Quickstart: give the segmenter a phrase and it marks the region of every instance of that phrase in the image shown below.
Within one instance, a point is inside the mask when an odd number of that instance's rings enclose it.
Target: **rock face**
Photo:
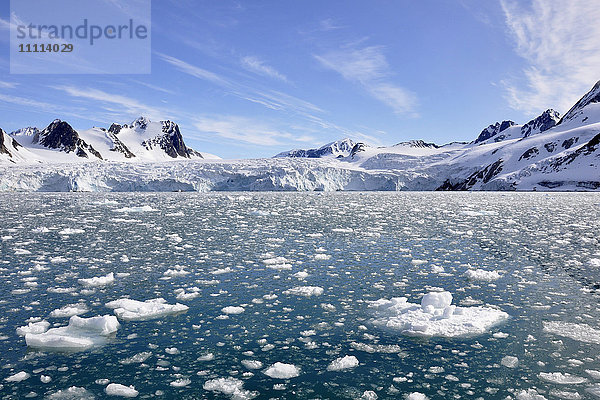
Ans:
[[[351,155],[354,148],[358,143],[353,142],[351,139],[345,139],[329,143],[317,149],[297,149],[277,154],[275,157],[309,158],[320,158],[329,156],[340,157],[346,157]]]
[[[483,130],[474,142],[476,144],[483,142],[493,137],[501,140],[504,138],[497,137],[497,135],[509,128],[515,125],[515,122],[508,120],[506,120],[501,122],[497,122],[493,125],[489,125],[488,127]]]
[[[534,119],[523,125],[521,129],[522,137],[525,138],[537,133],[545,132],[558,124],[560,120],[560,114],[556,111],[552,109],[548,109],[538,117]]]
[[[142,145],[149,150],[156,146],[160,148],[172,158],[182,157],[186,158],[190,158],[193,156],[199,156],[201,159],[201,155],[195,151],[186,147],[178,125],[170,120],[161,121],[163,134],[142,142]],[[139,129],[145,129],[147,125],[146,121],[141,122],[137,119],[134,123],[135,127]]]
[[[32,143],[37,144],[50,149],[56,149],[67,153],[74,152],[79,157],[87,158],[91,155],[99,159],[103,159],[100,153],[80,138],[77,132],[66,122],[57,119],[49,125],[43,131],[39,132],[33,136]]]
[[[558,124],[560,124],[577,119],[578,116],[583,116],[583,118],[580,122],[585,123],[587,121],[583,115],[583,109],[592,104],[600,103],[600,81],[598,81],[591,90],[580,99],[563,117]]]
[[[410,140],[412,141],[401,142],[395,145],[396,146],[405,146],[415,148],[427,148],[431,149],[432,148],[436,149],[440,147],[437,144],[424,142],[423,140]]]

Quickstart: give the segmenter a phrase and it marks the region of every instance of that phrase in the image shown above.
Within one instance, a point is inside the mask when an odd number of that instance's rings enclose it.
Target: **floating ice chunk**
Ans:
[[[175,387],[183,387],[187,386],[191,384],[191,380],[187,378],[182,378],[174,381],[170,382],[170,386]]]
[[[27,379],[31,376],[30,374],[24,371],[20,371],[20,372],[14,374],[6,378],[5,377],[5,381],[10,382],[19,382],[23,381]]]
[[[255,360],[242,360],[241,362],[243,366],[247,368],[252,370],[259,369],[263,367],[263,363],[261,361]]]
[[[74,315],[70,318],[68,326],[50,329],[43,333],[26,333],[25,340],[27,345],[34,348],[65,351],[73,351],[84,350],[94,346],[101,345],[105,343],[108,336],[116,332],[120,325],[115,316],[105,315],[88,318],[82,318]]]
[[[317,296],[321,295],[323,293],[324,289],[320,287],[312,286],[299,286],[292,288],[288,289],[283,292],[284,294],[302,296],[306,297]]]
[[[113,272],[112,272],[104,276],[88,278],[82,278],[77,281],[82,285],[88,287],[100,287],[108,285],[114,283],[115,278]]]
[[[205,390],[221,393],[231,397],[232,399],[239,400],[247,400],[255,398],[258,394],[258,393],[245,390],[243,388],[244,382],[236,378],[228,377],[226,378],[219,378],[210,380],[205,382],[203,386]]]
[[[240,314],[244,312],[246,310],[242,307],[238,306],[229,306],[222,308],[221,312],[222,311],[225,314]]]
[[[80,387],[73,386],[65,390],[60,390],[54,393],[53,393],[46,397],[47,400],[94,400],[95,396],[90,392],[84,388]]]
[[[407,400],[428,400],[428,398],[425,394],[418,392],[413,392],[411,393],[406,395],[405,398]]]
[[[481,269],[470,269],[465,272],[465,276],[470,280],[479,281],[494,281],[501,278],[501,275],[496,271],[488,271]]]
[[[409,303],[405,297],[379,300],[370,303],[370,307],[375,309],[375,317],[372,321],[377,327],[392,329],[411,336],[436,337],[456,337],[482,334],[492,327],[508,318],[508,313],[489,307],[458,307],[451,305],[452,295],[448,292],[430,292],[423,297],[421,304]]]
[[[585,392],[597,398],[600,398],[600,385],[594,385],[596,386],[592,386],[585,389]]]
[[[362,393],[364,394],[361,397],[361,399],[368,400],[377,400],[378,398],[377,394],[374,391],[368,390]]]
[[[32,322],[28,323],[28,325],[17,328],[16,331],[17,335],[24,336],[29,333],[38,334],[45,333],[49,328],[51,324],[47,321],[43,320],[38,322]]]
[[[353,368],[359,365],[358,359],[354,356],[350,356],[346,355],[346,356],[338,358],[330,363],[326,370],[331,371],[340,371]]]
[[[159,211],[157,210],[152,208],[151,206],[145,205],[145,206],[125,207],[118,209],[113,210],[116,212],[128,213],[133,212],[150,212]]]
[[[52,381],[52,378],[49,376],[45,375],[41,375],[40,377],[40,381],[43,383],[48,383]]]
[[[534,389],[526,389],[528,390],[523,390],[518,393],[517,392],[516,399],[519,400],[548,400],[544,396],[540,394]]]
[[[511,356],[506,356],[501,359],[501,365],[502,365],[508,368],[515,368],[518,366],[519,360],[517,357]]]
[[[446,291],[441,292],[431,292],[426,294],[422,297],[421,304],[422,308],[425,309],[429,306],[433,306],[433,308],[438,309],[443,309],[451,305],[453,297],[451,293]]]
[[[65,228],[58,232],[61,235],[65,235],[80,234],[85,232],[85,230],[76,228]]]
[[[124,298],[105,303],[106,307],[114,309],[114,312],[118,318],[127,321],[147,320],[180,313],[189,310],[188,306],[178,303],[173,305],[167,304],[165,300],[161,298],[152,299],[144,301],[145,302]]]
[[[564,322],[560,321],[551,321],[547,322],[543,322],[544,331],[586,343],[600,344],[600,330],[593,328],[589,325]]]
[[[105,393],[110,396],[118,396],[128,398],[134,398],[138,396],[139,392],[132,386],[126,386],[121,384],[115,383],[109,383],[105,389]]]
[[[189,292],[182,288],[178,289],[175,290],[176,298],[178,300],[185,301],[194,299],[200,296],[200,289],[196,287],[192,287]]]
[[[267,368],[263,373],[268,376],[272,378],[279,379],[288,379],[299,376],[300,372],[299,368],[292,364],[288,364],[279,362],[276,363]]]
[[[596,370],[594,370],[586,369],[585,371],[588,375],[594,379],[600,379],[600,371]]]
[[[294,277],[300,280],[304,280],[305,279],[309,276],[308,272],[304,271],[300,271],[293,274]]]
[[[265,259],[261,262],[263,262],[267,268],[279,270],[291,270],[292,266],[285,257],[274,257],[272,258]]]
[[[83,314],[89,311],[85,305],[81,304],[74,304],[72,305],[67,305],[57,309],[53,310],[49,315],[50,317],[55,318],[61,318],[70,317],[74,315],[78,315]]]
[[[331,255],[319,253],[320,254],[315,254],[314,257],[315,260],[329,260],[331,257]]]
[[[121,360],[120,359],[120,363],[126,365],[145,362],[148,358],[152,356],[152,352],[140,352],[128,358]]]
[[[548,373],[544,372],[540,372],[539,375],[540,378],[545,381],[557,384],[579,384],[587,382],[587,378],[572,375],[567,373],[556,372]]]
[[[190,273],[190,272],[184,269],[169,269],[162,274],[166,277],[181,277],[186,275]]]
[[[33,233],[47,233],[51,231],[46,227],[42,227],[44,226],[40,227],[37,227],[33,229],[32,230]]]
[[[551,396],[566,400],[578,400],[582,398],[580,394],[578,392],[574,392],[566,391],[562,390],[552,389],[549,393]]]

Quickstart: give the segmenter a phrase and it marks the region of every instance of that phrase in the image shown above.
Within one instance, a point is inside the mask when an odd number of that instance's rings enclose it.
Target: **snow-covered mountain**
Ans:
[[[548,110],[523,125],[510,121],[499,122],[487,127],[471,143],[457,142],[441,145],[416,140],[385,147],[377,147],[346,139],[314,149],[287,151],[272,158],[253,160],[206,160],[185,146],[177,125],[170,121],[152,122],[142,118],[128,125],[113,124],[109,129],[97,128],[77,133],[63,121],[55,121],[43,131],[29,128],[8,135],[2,131],[0,146],[0,160],[12,161],[0,165],[0,190],[82,191],[259,190],[580,190],[600,190],[600,81],[561,118],[555,110]],[[51,155],[53,162],[30,163],[32,159],[48,161]],[[131,168],[131,160],[139,160],[135,168]],[[163,162],[176,159],[185,161],[174,163]]]
[[[280,153],[274,156],[276,158],[282,157],[303,158],[312,158],[335,157],[345,157],[350,155],[357,143],[348,138],[347,138],[329,143],[317,149],[296,149]]]
[[[9,134],[13,142],[25,148],[28,152],[22,152],[22,157],[16,157],[15,150],[6,150],[0,160],[15,162],[71,162],[78,163],[85,161],[168,161],[176,159],[191,159],[214,158],[216,157],[198,152],[186,146],[177,124],[169,120],[153,122],[146,118],[140,117],[131,123],[122,125],[113,123],[109,129],[95,127],[84,131],[77,132],[65,121],[55,120],[43,130],[33,127],[23,128]]]

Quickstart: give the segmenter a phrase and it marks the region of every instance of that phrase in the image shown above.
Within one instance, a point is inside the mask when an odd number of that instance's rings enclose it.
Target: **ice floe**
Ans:
[[[320,287],[312,286],[298,286],[288,289],[283,292],[284,294],[302,296],[306,297],[317,296],[321,295],[324,291],[324,289]]]
[[[225,314],[233,314],[231,315],[239,314],[243,313],[245,311],[244,307],[236,306],[229,306],[222,308],[221,312],[222,311]]]
[[[518,366],[519,360],[517,357],[513,356],[506,356],[501,359],[501,365],[502,365],[508,368],[515,368]]]
[[[74,351],[85,350],[92,347],[106,343],[107,337],[116,332],[120,325],[115,316],[105,315],[87,318],[83,318],[76,316],[71,317],[67,326],[49,329],[42,333],[26,333],[25,340],[27,345],[34,348],[43,349],[65,351]]]
[[[82,387],[73,386],[66,389],[57,391],[45,397],[48,400],[94,400],[95,398],[94,394]]]
[[[129,213],[151,212],[157,211],[159,211],[147,205],[143,206],[125,207],[113,210],[116,212]]]
[[[345,355],[346,356],[338,358],[333,361],[328,365],[327,370],[330,371],[340,371],[350,369],[355,367],[359,365],[358,359],[354,356]]]
[[[255,398],[259,393],[248,391],[243,389],[244,383],[239,379],[231,377],[226,378],[218,378],[206,381],[203,386],[204,389],[210,391],[224,394],[236,400],[247,400]]]
[[[558,321],[545,321],[543,323],[544,331],[575,340],[586,343],[600,344],[600,330],[594,328],[588,325]]]
[[[38,334],[46,332],[50,326],[50,322],[43,320],[41,321],[33,322],[29,322],[27,326],[18,327],[15,332],[20,336],[24,336],[29,333]]]
[[[557,384],[579,384],[584,383],[588,381],[586,378],[572,375],[567,373],[555,372],[548,373],[544,372],[540,372],[539,375],[540,378],[545,381]]]
[[[489,307],[459,307],[452,305],[452,293],[445,292],[431,292],[423,296],[421,304],[410,303],[406,297],[378,300],[370,303],[370,307],[375,310],[375,317],[372,321],[375,326],[395,330],[407,335],[430,337],[436,336],[441,337],[456,337],[482,334],[492,327],[508,318],[508,313]]]
[[[49,315],[50,317],[55,318],[61,318],[70,317],[76,315],[80,315],[88,312],[88,308],[82,304],[74,304],[70,305],[67,305],[57,309],[53,310]]]
[[[6,378],[5,377],[5,381],[10,382],[20,382],[30,378],[30,374],[24,371],[20,371],[20,372],[14,374]]]
[[[108,285],[114,283],[115,280],[113,272],[110,273],[104,276],[88,278],[83,278],[77,281],[82,285],[88,287],[100,287]]]
[[[105,393],[110,396],[116,396],[128,398],[134,398],[138,396],[139,392],[132,386],[127,386],[122,384],[114,383],[109,383],[105,389]]]
[[[299,368],[292,364],[288,364],[279,362],[276,362],[265,370],[263,373],[268,376],[272,378],[279,379],[288,379],[299,376],[300,372]]]
[[[501,275],[496,271],[488,271],[481,269],[470,269],[466,271],[465,275],[469,280],[480,281],[494,281],[500,279]]]
[[[144,301],[140,301],[124,298],[105,303],[106,307],[113,309],[118,318],[127,321],[133,321],[154,319],[169,315],[177,314],[189,310],[188,306],[179,303],[173,304],[167,304],[165,299],[160,298],[152,299]]]

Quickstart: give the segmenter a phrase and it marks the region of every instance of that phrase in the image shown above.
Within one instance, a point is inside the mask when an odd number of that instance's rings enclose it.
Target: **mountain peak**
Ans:
[[[564,123],[564,122],[572,120],[583,114],[583,109],[591,104],[596,103],[600,103],[600,81],[598,81],[589,92],[584,95],[563,117],[558,124]],[[585,122],[589,119],[586,115],[581,122]]]
[[[555,126],[559,123],[560,119],[560,113],[552,109],[548,109],[539,116],[532,120],[527,123],[521,128],[522,136],[524,138],[528,137],[534,134],[543,132]]]
[[[510,127],[515,125],[515,122],[510,120],[506,120],[501,122],[497,122],[493,125],[489,125],[488,127],[483,130],[474,142],[476,144],[487,140],[497,135]]]
[[[343,139],[328,143],[316,149],[296,149],[280,153],[274,156],[278,157],[307,158],[319,158],[327,156],[342,157],[346,157],[352,154],[353,149],[357,143],[349,138],[345,138]]]
[[[135,129],[137,128],[141,129],[145,129],[150,122],[151,122],[149,118],[142,116],[140,116],[130,124],[131,127]]]

